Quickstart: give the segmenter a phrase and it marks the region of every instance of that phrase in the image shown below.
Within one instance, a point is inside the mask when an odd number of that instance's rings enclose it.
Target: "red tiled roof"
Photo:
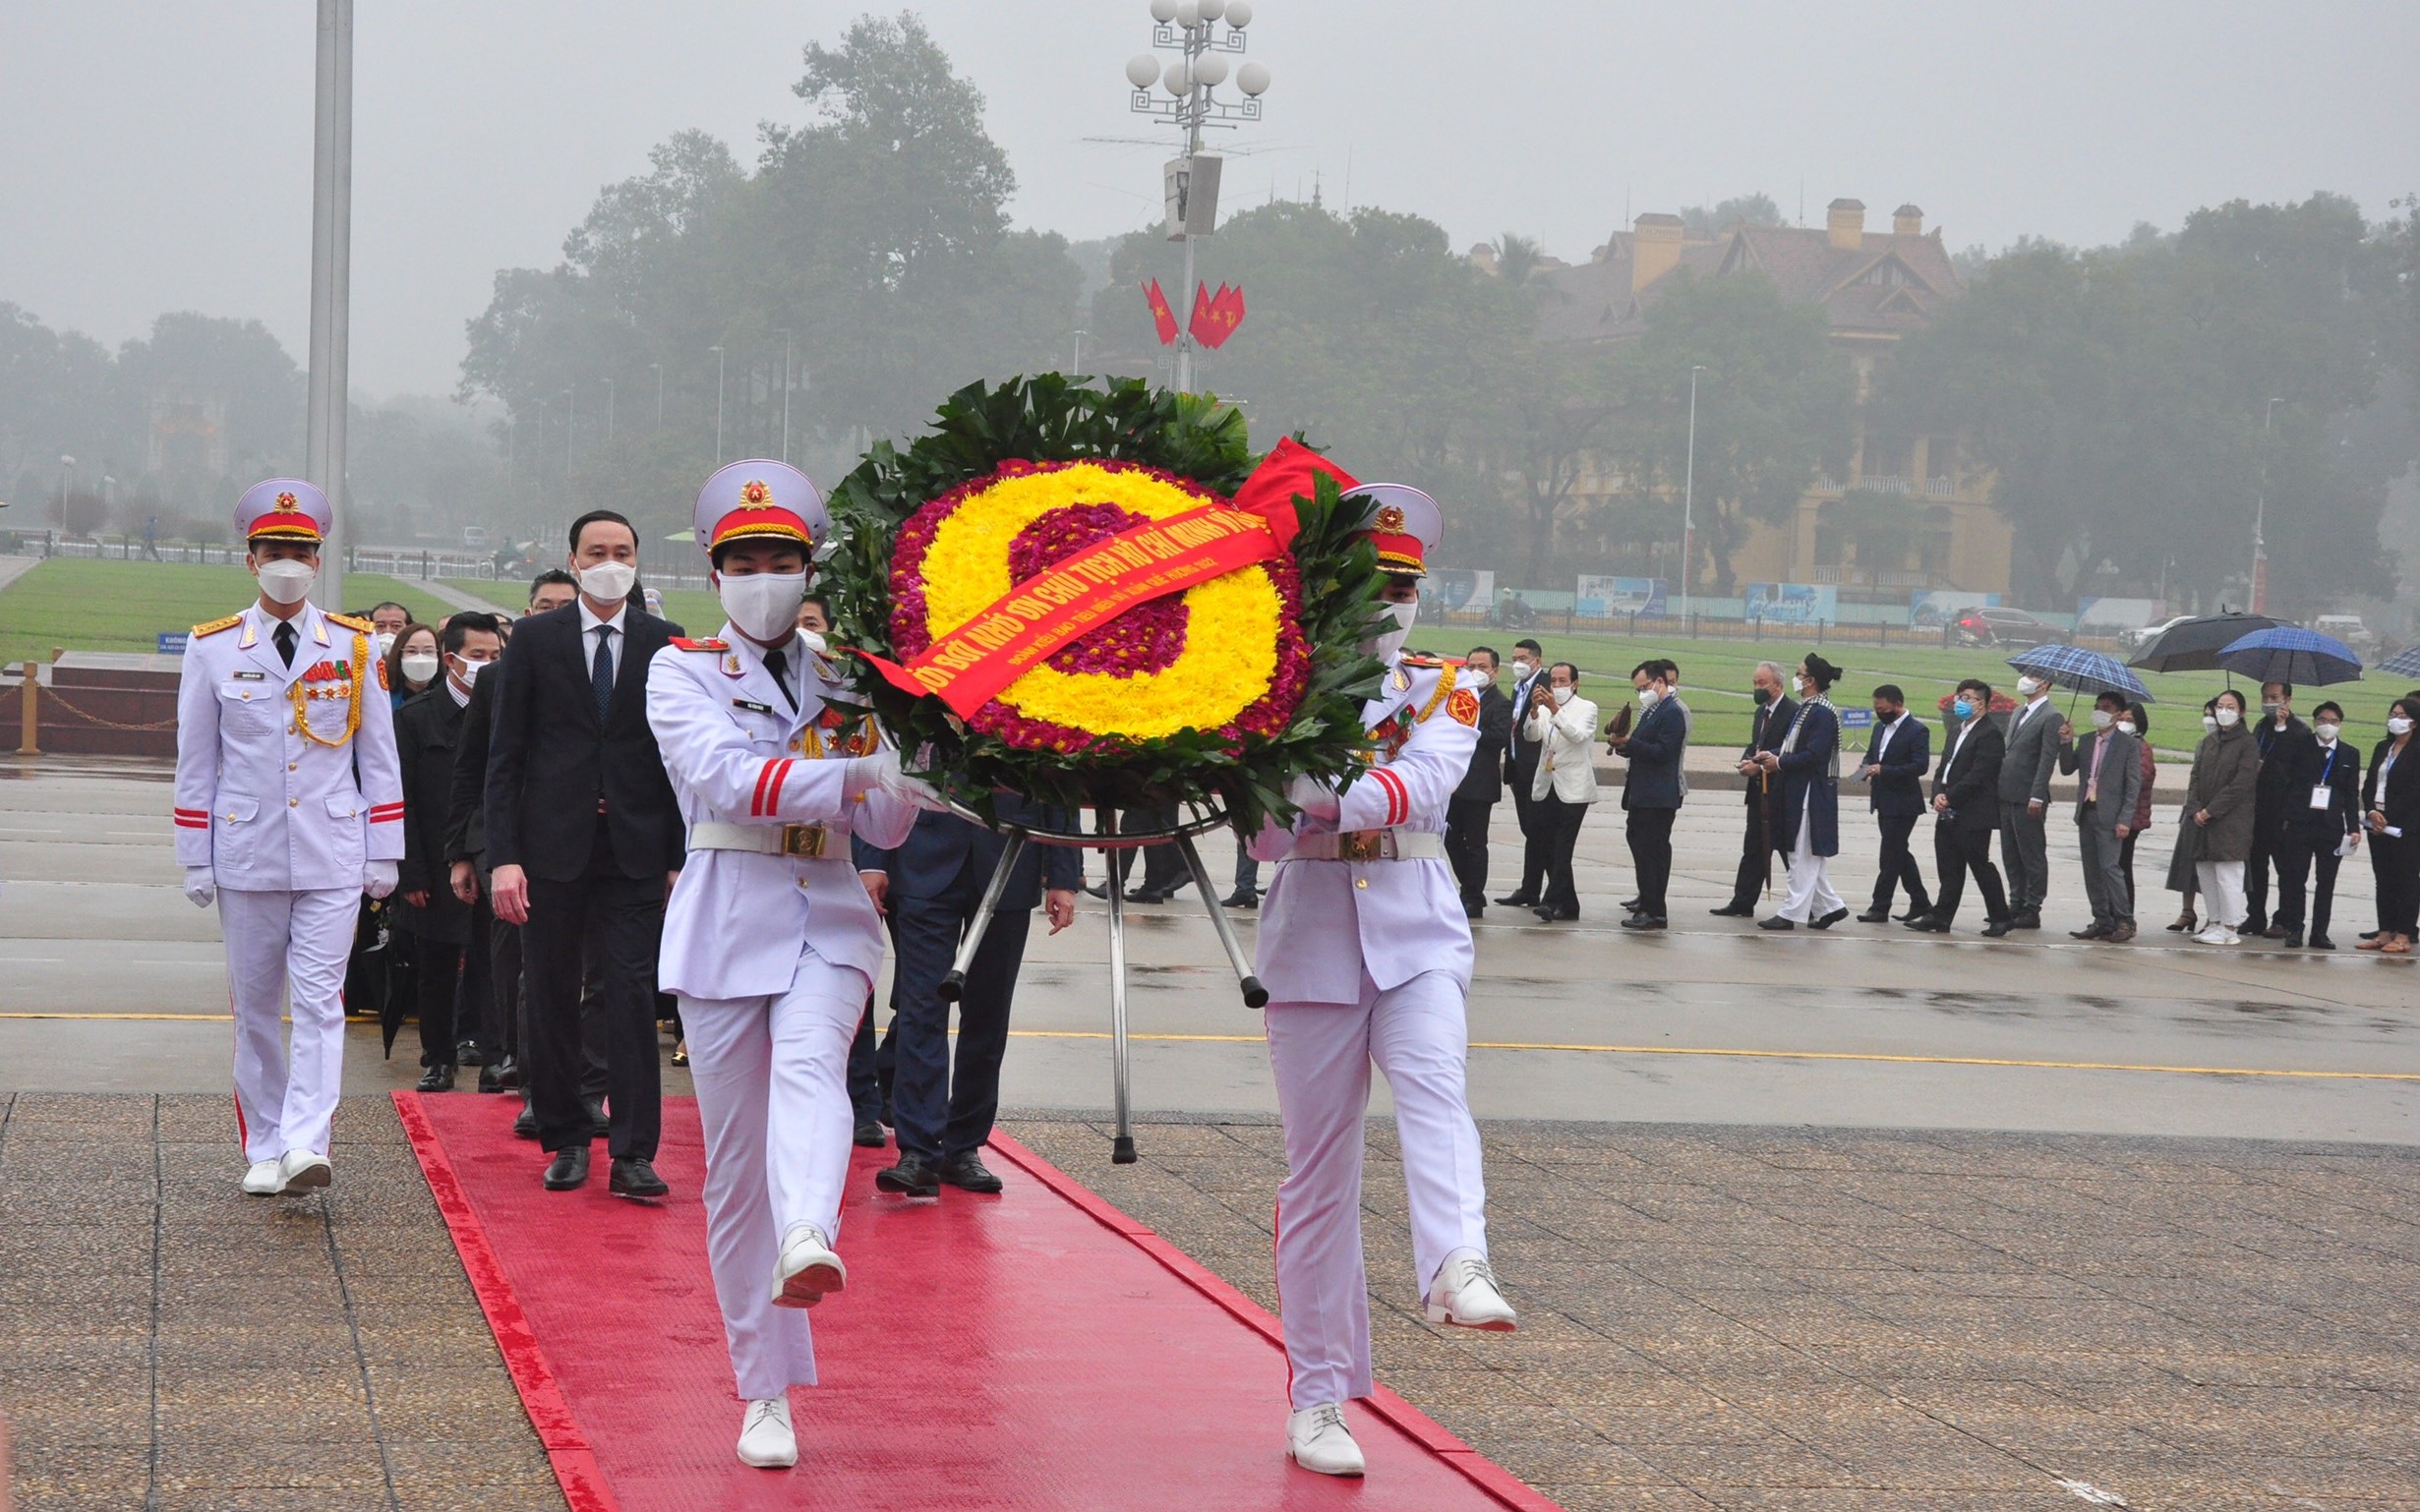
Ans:
[[[1833,247],[1826,229],[1738,225],[1711,242],[1685,245],[1679,263],[1702,276],[1753,269],[1772,279],[1787,297],[1826,305],[1835,332],[1898,335],[1920,327],[1965,288],[1936,233],[1913,236],[1868,231],[1855,250]],[[1548,340],[1616,339],[1644,329],[1643,314],[1669,285],[1670,273],[1633,295],[1630,287],[1636,239],[1630,233],[1616,233],[1602,262],[1538,272],[1539,335]]]

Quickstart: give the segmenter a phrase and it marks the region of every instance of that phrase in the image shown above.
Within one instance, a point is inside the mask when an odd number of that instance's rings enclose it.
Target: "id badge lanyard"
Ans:
[[[2309,809],[2314,812],[2326,812],[2332,806],[2332,789],[2331,781],[2334,758],[2340,747],[2340,742],[2331,745],[2320,783],[2312,788],[2309,799]]]

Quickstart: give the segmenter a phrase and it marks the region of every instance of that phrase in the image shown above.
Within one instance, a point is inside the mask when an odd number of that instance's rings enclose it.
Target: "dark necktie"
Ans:
[[[799,708],[797,697],[791,687],[788,671],[786,651],[777,648],[766,650],[763,659],[765,668],[775,680],[794,713]]]
[[[592,667],[592,685],[598,714],[601,724],[606,720],[614,690],[614,670],[610,650],[613,626],[600,624],[597,628],[599,639]]]
[[[291,621],[280,621],[273,632],[272,639],[284,665],[290,669],[294,662],[298,638],[297,633]]]

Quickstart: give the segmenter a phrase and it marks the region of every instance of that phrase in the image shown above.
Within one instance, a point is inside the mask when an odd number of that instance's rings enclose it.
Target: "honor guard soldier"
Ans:
[[[919,806],[943,806],[930,789],[906,778],[838,666],[798,638],[797,618],[815,547],[828,527],[820,495],[804,475],[781,462],[750,459],[715,472],[696,500],[695,530],[729,619],[716,639],[675,639],[649,669],[646,711],[686,822],[688,858],[668,904],[658,979],[678,996],[705,1138],[709,1256],[744,1419],[737,1454],[745,1465],[782,1469],[797,1461],[787,1392],[817,1380],[809,1326],[802,1310],[846,1286],[847,1269],[834,1248],[855,1124],[845,1076],[851,1042],[884,957],[881,920],[852,862],[852,836],[887,849],[906,840]]]
[[[323,611],[307,600],[332,514],[324,493],[305,481],[276,478],[244,494],[236,511],[260,598],[242,612],[193,627],[181,669],[174,821],[186,894],[199,906],[218,905],[235,1023],[234,1085],[248,1194],[290,1192],[328,1186],[330,1130],[340,1091],[344,1018],[342,991],[362,895],[383,899],[393,890],[404,845],[403,797],[384,669],[370,621]],[[290,1052],[280,1039],[288,994],[292,1022]]]
[[[1466,1003],[1473,962],[1472,937],[1443,841],[1449,798],[1465,775],[1479,738],[1481,677],[1446,664],[1400,654],[1415,614],[1426,553],[1442,536],[1442,513],[1428,494],[1401,485],[1370,485],[1345,491],[1366,507],[1365,528],[1390,580],[1384,596],[1396,623],[1368,647],[1387,669],[1380,695],[1364,706],[1370,765],[1339,793],[1304,776],[1287,793],[1302,812],[1290,831],[1271,823],[1252,844],[1257,859],[1278,862],[1264,907],[1257,971],[1270,993],[1265,1020],[1289,1170],[1277,1196],[1275,1263],[1290,1379],[1289,1456],[1306,1471],[1359,1477],[1365,1464],[1340,1406],[1374,1389],[1360,1211],[1364,1133],[1372,1064],[1385,1074],[1394,1099],[1419,1287],[1430,1321],[1504,1332],[1515,1326],[1487,1262],[1481,1148],[1465,1094]]]

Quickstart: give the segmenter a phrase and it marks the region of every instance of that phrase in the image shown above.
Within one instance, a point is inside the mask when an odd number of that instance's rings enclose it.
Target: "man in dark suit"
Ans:
[[[636,531],[619,514],[596,510],[572,523],[571,568],[581,588],[574,605],[521,621],[507,646],[495,704],[486,816],[496,916],[522,929],[529,1034],[525,1072],[540,1141],[554,1156],[544,1179],[549,1190],[573,1190],[587,1180],[593,1125],[579,1094],[579,1009],[584,960],[599,970],[607,1047],[613,1192],[635,1197],[659,1197],[668,1190],[652,1166],[662,1126],[654,978],[669,882],[683,862],[684,829],[644,707],[648,664],[672,639],[670,625],[634,607]]]
[[[2019,706],[2006,716],[2004,751],[1997,791],[2001,862],[2006,871],[2014,928],[2040,929],[2039,910],[2047,890],[2046,819],[2049,803],[2049,783],[2057,763],[2061,718],[2050,703],[2048,681],[2029,673],[2018,679]]]
[[[1502,795],[1506,755],[1512,731],[1512,702],[1497,687],[1498,658],[1493,648],[1477,647],[1465,659],[1466,669],[1484,674],[1488,680],[1480,694],[1479,743],[1463,779],[1448,800],[1446,844],[1467,917],[1484,915],[1489,837],[1493,809]]]
[[[1869,910],[1858,917],[1861,923],[1888,922],[1895,892],[1904,885],[1910,904],[1903,923],[1922,916],[1932,910],[1920,871],[1909,843],[1915,823],[1926,808],[1922,785],[1930,761],[1928,727],[1908,713],[1902,688],[1885,683],[1874,690],[1872,700],[1874,724],[1859,778],[1868,785],[1869,809],[1876,815],[1881,837],[1879,871]]]
[[[1743,748],[1737,769],[1745,781],[1745,828],[1733,898],[1727,904],[1708,910],[1716,916],[1753,917],[1770,873],[1771,856],[1781,847],[1778,839],[1769,833],[1768,783],[1755,759],[1760,752],[1778,752],[1796,718],[1798,703],[1785,692],[1785,674],[1779,664],[1763,662],[1752,672],[1752,691],[1756,706],[1749,740]]]
[[[1972,871],[1986,906],[1985,936],[2002,938],[2015,928],[1999,873],[1991,858],[1993,834],[2000,821],[1999,785],[2007,739],[1998,721],[1990,717],[1991,687],[1979,679],[1970,678],[1958,684],[1953,712],[1960,723],[1947,738],[1932,787],[1938,890],[1932,911],[1908,922],[1907,927],[1921,932],[1951,933],[1968,873]]]
[[[900,1151],[895,1165],[876,1174],[881,1190],[930,1196],[942,1182],[975,1192],[998,1192],[1002,1186],[978,1154],[993,1127],[1014,989],[1035,905],[1040,903],[1054,935],[1073,921],[1075,894],[1083,882],[1079,852],[1067,846],[1027,844],[1018,859],[963,984],[954,1069],[949,1036],[950,1008],[938,992],[1005,847],[1002,836],[954,814],[925,812],[900,846],[886,851],[853,840],[859,876],[890,918],[895,952],[893,1020],[885,1038],[895,1060],[890,1099]],[[1067,829],[1065,813],[1002,793],[995,798],[997,816],[1003,824]]]
[[[2308,901],[2308,945],[2314,950],[2334,950],[2329,935],[2333,890],[2345,841],[2359,836],[2362,823],[2360,754],[2339,738],[2344,711],[2333,701],[2321,703],[2314,711],[2311,739],[2281,745],[2285,754],[2269,758],[2289,766],[2282,803],[2288,816],[2281,826],[2276,854],[2278,884],[2273,921],[2285,931],[2282,938],[2288,949],[2305,944],[2305,886],[2317,866]]]
[[[2288,834],[2309,802],[2306,789],[2299,809],[2293,791],[2294,772],[2308,762],[2308,751],[2316,741],[2309,727],[2293,714],[2294,685],[2282,681],[2262,685],[2262,718],[2253,730],[2261,759],[2255,791],[2253,842],[2244,873],[2247,916],[2240,933],[2280,939],[2290,931],[2287,918],[2270,916],[2270,873],[2272,867],[2277,871],[2279,911],[2283,912],[2286,849],[2291,843]]]
[[[1672,866],[1672,831],[1685,793],[1683,771],[1689,716],[1673,687],[1679,672],[1674,663],[1660,659],[1639,664],[1630,675],[1642,710],[1626,735],[1612,741],[1612,753],[1629,763],[1621,802],[1625,814],[1625,836],[1632,858],[1637,890],[1634,907],[1622,926],[1638,931],[1668,928],[1667,893]]]
[[[1526,737],[1527,715],[1533,697],[1546,697],[1551,674],[1540,644],[1529,638],[1515,642],[1512,665],[1513,682],[1508,698],[1510,721],[1503,779],[1513,795],[1518,827],[1524,839],[1521,880],[1514,892],[1496,901],[1500,905],[1535,907],[1544,898],[1550,843],[1541,802],[1532,796],[1535,774],[1543,753],[1542,743]]]
[[[445,858],[453,770],[474,678],[500,653],[502,640],[494,614],[467,611],[448,617],[438,634],[443,672],[430,688],[395,712],[395,732],[404,789],[405,853],[397,875],[398,920],[419,946],[418,1010],[424,1074],[417,1088],[427,1093],[452,1090],[456,1072],[457,993],[465,994],[460,1005],[479,1012],[466,990],[487,980],[462,971],[466,948],[472,944],[472,907],[454,895]]]

